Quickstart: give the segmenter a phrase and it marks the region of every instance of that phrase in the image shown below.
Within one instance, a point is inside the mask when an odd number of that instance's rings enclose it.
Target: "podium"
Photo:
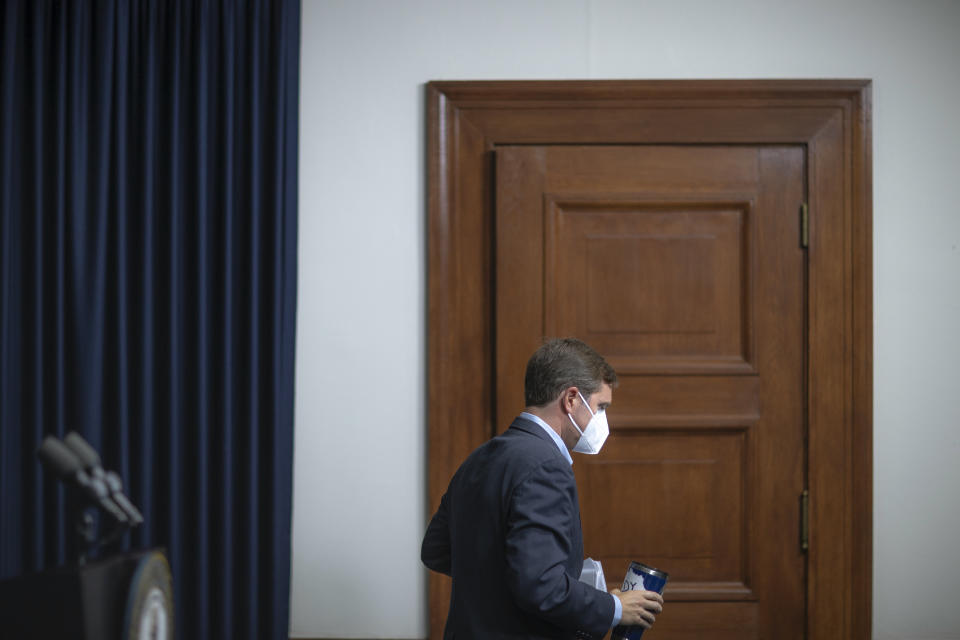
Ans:
[[[57,639],[61,640],[174,640],[174,602],[170,568],[163,550],[149,550],[114,555],[72,567],[61,567],[43,572],[0,581],[0,637],[11,640]]]

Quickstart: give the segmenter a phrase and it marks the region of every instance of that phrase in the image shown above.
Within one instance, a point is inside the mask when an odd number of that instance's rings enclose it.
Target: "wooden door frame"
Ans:
[[[493,149],[506,144],[800,144],[806,149],[809,204],[807,398],[808,437],[809,539],[807,590],[807,639],[871,638],[872,582],[872,200],[871,83],[867,80],[715,80],[705,81],[444,81],[427,84],[428,240],[428,505],[435,510],[454,470],[470,452],[504,426],[494,424],[494,270]],[[430,637],[440,637],[446,613],[443,603],[450,585],[446,577],[430,574]]]

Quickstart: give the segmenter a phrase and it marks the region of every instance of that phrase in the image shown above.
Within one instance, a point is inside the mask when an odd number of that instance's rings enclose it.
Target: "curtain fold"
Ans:
[[[44,435],[78,431],[101,451],[106,466],[118,470],[147,522],[124,541],[131,548],[166,547],[173,568],[179,638],[287,638],[289,596],[296,262],[297,123],[300,7],[298,0],[129,0],[91,1],[8,0],[0,6],[0,456],[0,578],[64,564],[74,551],[61,487],[41,470],[33,453]]]

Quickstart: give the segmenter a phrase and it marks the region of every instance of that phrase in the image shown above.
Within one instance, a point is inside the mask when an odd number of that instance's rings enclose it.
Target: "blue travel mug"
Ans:
[[[638,562],[630,562],[621,591],[640,590],[652,591],[662,594],[663,590],[668,579],[668,574]],[[612,640],[638,640],[642,636],[644,628],[640,626],[631,626],[617,625],[611,634]]]

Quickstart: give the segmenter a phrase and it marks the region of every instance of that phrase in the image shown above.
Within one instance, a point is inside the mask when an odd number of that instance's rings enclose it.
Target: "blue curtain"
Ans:
[[[292,425],[296,273],[297,125],[300,5],[298,0],[5,0],[0,11],[0,578],[60,565],[68,559],[72,546],[61,487],[41,470],[34,453],[43,436],[76,430],[101,451],[106,466],[118,470],[147,521],[124,542],[130,548],[166,547],[174,570],[178,638],[286,638],[288,629],[293,429]]]

